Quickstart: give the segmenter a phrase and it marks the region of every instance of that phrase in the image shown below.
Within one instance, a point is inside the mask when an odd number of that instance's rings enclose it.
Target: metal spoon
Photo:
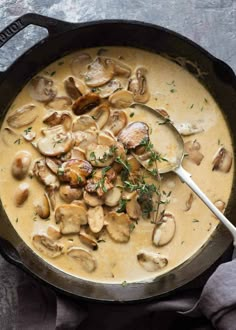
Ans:
[[[164,130],[163,134],[167,133],[172,135],[172,138],[175,140],[176,146],[174,150],[176,154],[172,155],[171,159],[166,162],[160,162],[165,165],[158,169],[158,173],[161,174],[172,172],[176,173],[182,181],[188,185],[192,190],[206,205],[212,212],[225,226],[229,230],[233,237],[233,243],[236,247],[236,229],[232,223],[227,219],[202,191],[193,180],[190,173],[189,173],[182,167],[182,163],[184,156],[184,142],[180,134],[170,121],[166,121],[166,118],[159,113],[159,112],[148,106],[143,104],[132,104],[131,108],[140,109],[145,109],[145,110],[153,113],[161,123],[166,123],[163,125],[161,125],[163,130]],[[133,153],[134,156],[141,165],[150,172],[150,168],[147,162],[143,161],[137,153]]]

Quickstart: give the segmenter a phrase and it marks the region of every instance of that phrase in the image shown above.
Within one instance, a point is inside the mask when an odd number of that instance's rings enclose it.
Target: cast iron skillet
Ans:
[[[48,36],[21,56],[4,72],[0,72],[0,99],[1,119],[3,119],[8,108],[24,85],[39,71],[50,63],[66,54],[76,50],[88,47],[99,46],[119,45],[136,47],[167,55],[174,59],[182,57],[197,65],[205,75],[200,75],[199,79],[208,89],[219,104],[223,111],[231,131],[232,140],[236,143],[236,128],[232,126],[236,121],[236,78],[234,73],[228,65],[212,56],[198,45],[178,34],[161,27],[141,22],[117,20],[98,21],[80,24],[73,24],[35,14],[26,14],[15,21],[0,33],[0,47],[14,35],[31,23],[48,29]],[[103,302],[136,302],[159,297],[172,293],[177,289],[182,287],[201,274],[213,264],[224,253],[231,243],[231,236],[224,227],[220,224],[214,235],[194,258],[150,283],[142,283],[130,284],[124,287],[122,285],[102,284],[81,280],[58,270],[45,262],[39,257],[23,242],[9,222],[3,207],[0,207],[0,252],[7,260],[53,288],[71,296]],[[226,216],[236,224],[236,205],[233,201],[234,191],[232,191],[229,204],[226,211]],[[186,67],[192,74],[197,74],[196,66],[188,65],[188,61]],[[234,187],[236,176],[234,175]]]

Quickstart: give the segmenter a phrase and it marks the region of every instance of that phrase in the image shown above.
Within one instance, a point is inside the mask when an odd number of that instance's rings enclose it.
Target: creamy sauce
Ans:
[[[56,224],[52,213],[49,220],[43,220],[35,215],[34,203],[37,198],[43,194],[44,188],[35,178],[26,177],[23,181],[28,183],[30,187],[29,197],[22,207],[16,208],[12,201],[12,197],[19,182],[12,177],[10,168],[16,152],[20,150],[29,150],[35,159],[40,158],[39,154],[32,145],[21,138],[19,144],[14,142],[7,146],[1,139],[0,146],[2,157],[0,163],[0,192],[2,203],[13,226],[25,242],[39,255],[54,266],[72,275],[98,282],[120,283],[124,281],[145,281],[169,271],[191,258],[210,238],[218,224],[216,219],[202,202],[195,195],[191,209],[185,212],[186,202],[189,198],[190,192],[189,188],[180,181],[175,174],[167,174],[162,177],[161,190],[171,194],[168,198],[171,202],[165,207],[167,211],[174,214],[176,221],[176,234],[170,243],[161,247],[155,247],[151,241],[153,225],[149,220],[140,219],[132,233],[128,243],[115,243],[105,232],[103,238],[105,242],[100,241],[98,250],[92,252],[97,261],[98,266],[94,272],[90,273],[85,272],[74,259],[69,257],[64,254],[54,259],[46,257],[33,247],[31,237],[34,232],[45,231],[49,224]],[[226,123],[218,106],[206,89],[191,75],[181,67],[163,57],[141,50],[126,48],[108,47],[105,56],[117,59],[122,56],[124,62],[133,70],[140,65],[147,68],[147,82],[151,96],[148,105],[154,108],[166,109],[174,123],[191,122],[201,127],[203,132],[183,138],[187,141],[197,139],[201,146],[201,152],[204,157],[199,167],[186,158],[183,163],[184,168],[191,173],[194,180],[213,202],[221,200],[227,203],[232,187],[233,167],[228,174],[212,170],[212,160],[221,143],[232,153],[232,143]],[[63,83],[64,79],[71,75],[70,62],[77,54],[72,54],[53,63],[42,71],[41,75],[51,74],[58,90],[57,96],[65,95]],[[168,265],[155,273],[148,272],[140,266],[137,260],[137,253],[141,250],[159,252],[168,257]],[[38,119],[31,125],[39,137],[40,133],[41,122],[47,111],[42,103],[31,100],[27,85],[19,94],[9,110],[8,115],[16,109],[30,103],[37,105]],[[153,115],[143,111],[137,112],[130,108],[126,110],[130,122],[135,121],[144,121],[152,128],[151,141],[159,147],[164,145],[163,138],[158,138],[159,124]],[[80,241],[77,235],[68,235],[62,237],[59,241],[65,244],[65,248],[72,246],[84,246]],[[98,49],[90,49],[85,51],[95,57]],[[22,133],[28,127],[24,127],[15,131]],[[1,128],[7,127],[6,119]]]

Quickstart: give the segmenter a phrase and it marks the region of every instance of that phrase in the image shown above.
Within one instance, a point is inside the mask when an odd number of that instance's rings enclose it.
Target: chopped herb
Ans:
[[[78,183],[82,183],[83,181],[82,177],[78,175],[77,178]]]
[[[170,83],[166,83],[166,84],[171,86],[175,86],[175,80],[174,80]]]
[[[94,87],[90,90],[94,93],[100,93],[101,91],[101,89],[97,87]]]
[[[122,165],[124,168],[125,169],[128,171],[126,172],[130,172],[130,166],[127,161],[121,160],[123,159],[119,156],[115,159],[115,163],[116,162]]]
[[[31,132],[32,128],[33,127],[28,127],[28,128],[24,130],[24,132],[26,135]]]
[[[91,79],[91,77],[87,76],[86,75],[84,79],[86,80],[84,81],[90,81]]]
[[[153,169],[149,171],[153,176],[158,176],[158,170],[157,169]]]
[[[54,137],[53,142],[53,148],[55,148],[57,144],[59,144],[63,142],[63,139],[57,139],[57,141]]]
[[[135,114],[134,112],[131,113],[130,113],[129,117],[130,116],[131,119]]]
[[[91,152],[89,156],[90,160],[92,161],[96,161],[96,157],[94,152]]]
[[[16,223],[18,223],[18,219],[19,221],[18,216],[15,220]]]
[[[125,212],[126,211],[126,207],[127,203],[130,199],[125,199],[121,198],[119,201],[119,207],[116,212],[119,213]]]
[[[96,117],[92,115],[91,117],[95,120],[97,120],[97,118]]]
[[[50,74],[50,76],[54,76],[56,73],[56,71],[52,71]]]
[[[21,143],[21,138],[20,138],[16,140],[15,139],[14,144],[16,144],[20,145]]]
[[[167,193],[167,198],[170,197],[170,196],[172,192],[173,191],[169,191],[168,195]]]
[[[197,219],[193,219],[193,221],[191,222],[196,223],[200,221]]]
[[[164,161],[168,161],[168,160],[160,155],[160,153],[156,152],[153,145],[149,140],[148,138],[145,138],[141,141],[140,146],[144,146],[146,151],[149,152],[150,152],[149,160],[148,161],[148,165],[150,166],[156,161],[160,161],[158,162]]]
[[[181,245],[185,244],[184,243],[184,241],[181,241]]]
[[[204,109],[203,105],[200,110],[202,112]]]
[[[205,103],[208,103],[208,101],[205,97],[204,99]]]
[[[121,283],[122,287],[126,287],[128,285],[127,281],[124,281]]]
[[[105,242],[103,243],[107,242],[103,239],[99,239],[98,238],[97,243]]]
[[[170,91],[171,93],[175,93],[176,91],[176,89],[171,89]]]
[[[194,106],[194,105],[193,103],[190,107],[191,110]]]
[[[107,171],[108,172],[111,168],[111,166],[107,166],[103,168],[102,171],[102,175],[105,175]]]
[[[70,238],[68,238],[68,241],[74,241],[74,239]]]
[[[132,223],[130,223],[129,227],[130,233],[135,229],[135,225],[132,221]]]
[[[64,61],[59,61],[58,64],[60,66],[64,64]]]

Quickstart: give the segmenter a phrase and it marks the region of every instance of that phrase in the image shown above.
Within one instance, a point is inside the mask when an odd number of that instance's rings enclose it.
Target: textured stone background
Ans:
[[[34,12],[73,22],[81,22],[102,19],[120,18],[123,19],[133,19],[157,24],[176,31],[190,38],[204,47],[214,55],[227,62],[236,72],[236,0],[119,0],[0,0],[0,31],[16,18],[28,12]],[[15,315],[14,311],[17,305],[17,300],[16,283],[23,275],[12,266],[7,263],[0,257],[0,329],[14,329]],[[26,31],[22,32],[5,46],[0,51],[0,70],[4,70],[11,62],[11,61],[45,35],[45,32],[38,28],[28,27]]]

